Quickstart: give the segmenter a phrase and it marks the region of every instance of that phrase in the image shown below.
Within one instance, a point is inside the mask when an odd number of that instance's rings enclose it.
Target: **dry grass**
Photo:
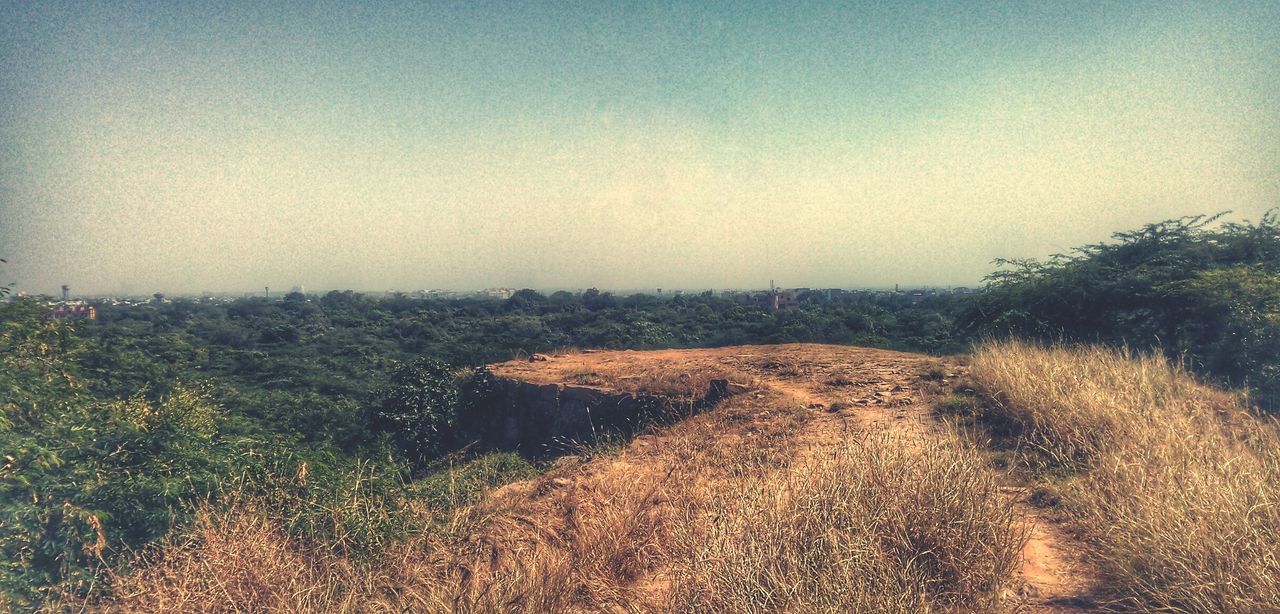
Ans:
[[[1157,356],[1133,356],[1100,348],[1050,349],[1018,342],[987,344],[975,353],[970,375],[992,401],[992,417],[1007,424],[1018,438],[1069,476],[1056,485],[1068,516],[1080,526],[1101,574],[1102,590],[1113,597],[1117,606],[1145,610],[1212,612],[1272,611],[1280,601],[1280,432],[1274,422],[1251,415],[1236,397],[1206,387]]]
[[[749,479],[722,483],[698,518],[678,525],[675,544],[681,555],[676,563],[673,609],[677,611],[794,612],[872,611],[876,612],[973,611],[998,609],[1002,592],[1014,579],[1024,538],[1009,503],[1000,497],[997,482],[977,454],[951,439],[923,446],[881,437],[853,439],[830,454],[781,472],[763,468]]]
[[[996,477],[973,450],[948,437],[930,444],[914,438],[869,437],[856,429],[841,436],[838,417],[808,410],[793,387],[755,389],[678,423],[650,429],[617,453],[562,461],[542,477],[505,486],[446,516],[423,513],[433,525],[361,563],[291,540],[248,505],[217,513],[207,509],[194,536],[163,548],[135,573],[114,579],[115,599],[94,605],[114,611],[221,611],[241,609],[284,611],[636,612],[643,611],[964,611],[1000,609],[1003,595],[1016,581],[1023,534],[1009,499],[999,493]],[[748,379],[735,367],[697,371],[686,361],[674,368],[660,361],[630,372],[597,360],[590,371],[640,387],[685,393],[713,378]],[[582,365],[565,364],[565,374]]]
[[[555,512],[542,517],[502,502],[474,507],[457,515],[449,525],[390,548],[369,563],[359,565],[326,549],[309,548],[291,539],[252,508],[239,507],[218,513],[202,511],[198,530],[185,541],[157,550],[137,572],[112,578],[114,599],[94,605],[99,610],[128,612],[299,611],[401,611],[520,612],[632,610],[641,600],[629,585],[648,570],[661,552],[663,510],[652,503],[663,498],[663,479],[620,483],[608,494],[570,487],[550,498]]]
[[[154,612],[223,611],[247,608],[247,603],[262,611],[319,611],[329,609],[351,609],[358,602],[348,588],[356,574],[354,566],[342,558],[308,551],[288,538],[282,529],[256,510],[239,508],[220,514],[204,509],[198,516],[196,531],[186,540],[151,554],[149,563],[136,572],[112,578],[113,600],[97,605],[105,611],[147,611]]]
[[[114,579],[115,600],[98,606],[113,611],[222,611],[240,608],[271,611],[703,611],[709,609],[736,611],[919,611],[993,607],[1014,576],[1021,539],[1008,504],[1000,498],[992,476],[971,452],[951,442],[924,447],[882,437],[851,440],[834,452],[794,463],[794,431],[805,423],[804,411],[783,406],[761,413],[741,398],[650,437],[657,444],[642,464],[606,459],[559,469],[539,479],[504,489],[484,502],[459,511],[445,526],[392,547],[368,564],[357,564],[322,549],[309,549],[293,541],[249,507],[201,514],[200,528],[188,541],[171,544],[135,573]],[[731,432],[733,445],[706,445]]]
[[[113,611],[222,611],[240,608],[269,611],[779,611],[911,611],[995,608],[1014,576],[1022,537],[989,472],[971,452],[951,443],[919,448],[882,438],[852,441],[833,454],[788,468],[744,454],[733,458],[744,465],[727,471],[737,479],[697,480],[697,466],[649,474],[645,479],[571,483],[552,494],[538,512],[499,500],[467,510],[445,529],[391,549],[369,565],[356,565],[327,551],[307,550],[248,509],[202,514],[201,529],[187,543],[170,545],[151,565],[115,580],[116,600],[102,606]],[[561,478],[547,477],[534,490],[553,488]],[[670,577],[670,586],[652,584],[655,577]]]

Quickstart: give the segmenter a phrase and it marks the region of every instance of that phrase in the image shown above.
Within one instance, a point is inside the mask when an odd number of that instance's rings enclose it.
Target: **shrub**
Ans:
[[[401,453],[412,463],[420,465],[439,456],[449,442],[456,420],[459,395],[454,372],[443,363],[423,358],[401,366],[392,374],[390,383],[382,393],[382,399],[375,416],[375,427],[389,434]]]
[[[76,593],[88,590],[101,568],[122,560],[122,555],[162,538],[172,527],[188,520],[192,503],[213,493],[219,478],[229,472],[227,448],[215,440],[218,412],[202,388],[181,386],[155,404],[138,397],[115,403],[101,403],[78,394],[67,379],[53,389],[12,387],[0,426],[0,448],[6,452],[0,474],[0,556],[5,563],[0,572],[0,587],[16,607],[30,606],[41,599],[45,591],[56,585]]]
[[[1135,231],[1116,233],[1112,242],[1086,246],[1043,262],[1034,260],[1000,260],[1007,267],[988,276],[989,286],[965,310],[956,323],[973,334],[1108,344],[1114,347],[1159,348],[1171,359],[1186,360],[1198,371],[1234,386],[1249,385],[1258,393],[1258,400],[1268,407],[1280,406],[1280,214],[1272,210],[1258,223],[1212,225],[1219,217],[1197,216],[1151,224]]]

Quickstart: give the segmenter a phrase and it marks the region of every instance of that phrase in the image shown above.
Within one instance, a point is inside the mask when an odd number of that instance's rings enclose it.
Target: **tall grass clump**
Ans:
[[[565,489],[554,497],[557,515],[523,507],[527,502],[496,500],[453,509],[429,529],[388,545],[365,560],[289,534],[273,510],[263,509],[259,502],[243,499],[226,508],[202,507],[194,531],[153,551],[144,566],[112,578],[112,598],[88,604],[98,610],[128,612],[240,610],[306,612],[549,612],[572,611],[638,611],[640,596],[627,586],[650,569],[660,552],[662,518],[652,501],[667,497],[660,478],[619,482],[597,489]]]
[[[1096,347],[1050,348],[1017,341],[986,343],[972,358],[971,377],[990,402],[989,415],[1067,476],[1061,488],[1066,511],[1080,526],[1101,575],[1099,591],[1110,594],[1118,606],[1146,610],[1209,612],[1249,612],[1273,610],[1280,601],[1280,431],[1274,421],[1256,416],[1236,396],[1208,388],[1163,358]]]
[[[976,453],[952,439],[931,443],[875,437],[850,442],[831,455],[798,464],[789,470],[764,473],[760,479],[727,481],[724,489],[711,495],[704,519],[679,524],[673,605],[676,611],[800,612],[833,611],[907,612],[998,609],[1002,591],[1012,585],[1025,537],[1008,500],[1000,496],[997,481]]]

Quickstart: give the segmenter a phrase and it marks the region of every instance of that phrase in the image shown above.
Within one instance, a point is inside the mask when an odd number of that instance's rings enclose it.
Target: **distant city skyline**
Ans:
[[[498,287],[465,289],[454,288],[378,289],[334,288],[313,289],[295,288],[273,290],[268,294],[261,288],[254,290],[206,290],[191,292],[166,292],[162,290],[127,292],[78,293],[72,290],[69,295],[70,300],[78,300],[108,298],[145,298],[160,294],[168,298],[233,297],[257,297],[279,298],[294,292],[300,292],[309,296],[321,296],[332,291],[377,295],[435,293],[464,295],[481,294],[496,290],[533,290],[545,295],[561,291],[580,293],[593,289],[622,296],[635,293],[672,296],[682,293],[764,292],[770,290],[770,286],[658,288],[614,288],[588,285],[579,287],[509,288]],[[897,291],[908,292],[924,290],[950,291],[960,289],[978,289],[982,284],[967,285],[956,284],[903,286],[899,284],[871,286],[777,286],[777,290],[805,290],[820,291],[831,290],[860,291]],[[58,298],[57,293],[18,289],[22,295]]]
[[[901,3],[458,3],[322,3],[304,11],[270,3],[6,3],[0,13],[0,259],[0,284],[56,296],[62,283],[83,294],[245,292],[264,287],[349,288],[751,288],[773,279],[793,287],[975,286],[998,257],[1042,257],[1163,219],[1232,209],[1231,220],[1259,219],[1280,197],[1280,2],[1231,0],[1221,2]]]

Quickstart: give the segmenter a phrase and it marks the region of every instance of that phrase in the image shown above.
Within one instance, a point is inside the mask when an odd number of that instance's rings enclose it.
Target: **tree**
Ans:
[[[383,394],[375,418],[375,427],[389,434],[395,444],[409,461],[420,464],[439,455],[447,444],[456,421],[456,410],[458,403],[458,392],[453,372],[446,364],[425,358],[421,358],[395,369]]]
[[[1231,385],[1250,384],[1265,407],[1280,405],[1280,290],[1280,216],[1272,210],[1257,223],[1225,223],[1215,228],[1210,226],[1224,215],[1184,217],[1114,234],[1111,242],[1089,245],[1047,260],[999,260],[1006,268],[988,276],[989,285],[960,317],[959,325],[974,335],[1014,335],[1044,340],[1066,340],[1159,349],[1174,359],[1187,358],[1196,369]]]
[[[536,310],[547,303],[547,298],[533,289],[521,289],[515,293],[503,303],[503,310],[506,312]]]
[[[549,303],[559,310],[564,311],[571,310],[579,306],[579,301],[577,296],[570,292],[564,290],[560,290],[551,294],[549,298]]]
[[[618,303],[612,293],[608,292],[602,292],[595,288],[590,288],[583,293],[581,299],[583,306],[592,311],[616,307]]]

